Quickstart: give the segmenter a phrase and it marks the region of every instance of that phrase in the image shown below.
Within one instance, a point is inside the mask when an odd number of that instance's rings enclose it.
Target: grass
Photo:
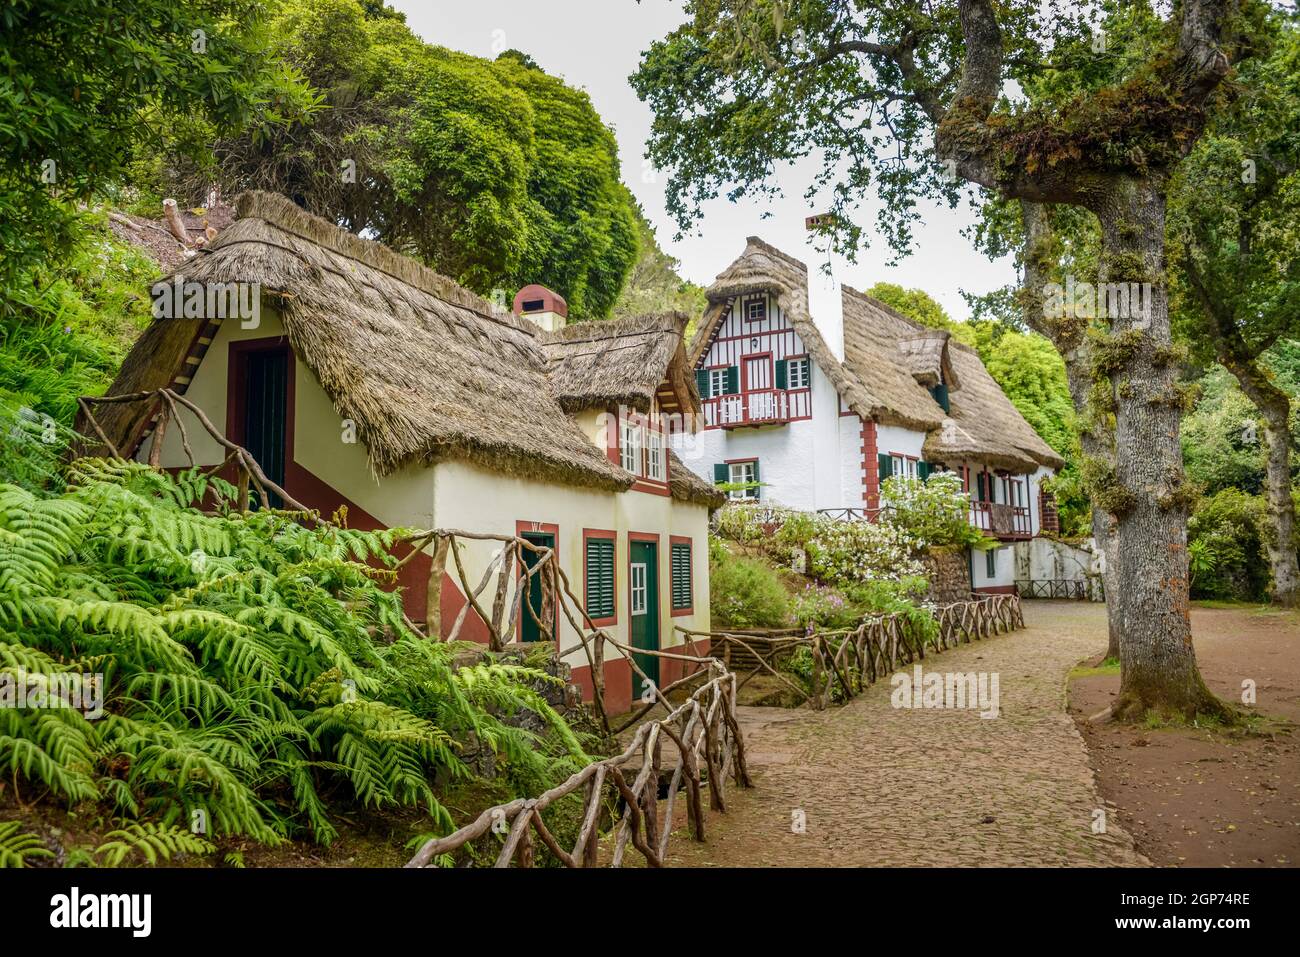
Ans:
[[[1120,675],[1120,664],[1119,659],[1114,657],[1105,659],[1094,666],[1078,665],[1070,672],[1069,680],[1105,675]]]

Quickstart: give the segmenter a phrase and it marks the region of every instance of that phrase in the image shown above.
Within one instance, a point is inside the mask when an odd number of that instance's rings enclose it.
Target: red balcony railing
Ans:
[[[808,390],[761,389],[731,395],[717,396],[703,402],[706,427],[732,428],[783,423],[810,416],[810,394]]]

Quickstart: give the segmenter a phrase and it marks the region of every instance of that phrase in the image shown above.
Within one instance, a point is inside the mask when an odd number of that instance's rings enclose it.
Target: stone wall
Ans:
[[[969,558],[965,549],[956,547],[930,548],[922,560],[926,568],[926,575],[930,582],[929,600],[942,604],[969,600],[971,593]]]

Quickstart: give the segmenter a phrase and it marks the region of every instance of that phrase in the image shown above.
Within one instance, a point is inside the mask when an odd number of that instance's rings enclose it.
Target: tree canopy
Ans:
[[[271,24],[276,54],[303,74],[320,99],[320,107],[284,127],[264,126],[216,142],[216,167],[182,166],[183,181],[196,193],[211,179],[231,191],[252,187],[281,191],[311,211],[422,258],[427,264],[487,296],[500,288],[508,296],[525,283],[540,282],[565,295],[573,318],[602,318],[611,310],[638,251],[635,203],[620,179],[617,145],[586,94],[541,71],[526,54],[508,50],[494,62],[425,43],[388,9],[351,0],[294,0]]]
[[[212,130],[230,131],[254,123],[269,124],[306,107],[305,90],[291,69],[271,57],[262,3],[249,0],[6,0],[0,4],[0,21],[6,34],[23,37],[21,43],[5,43],[0,81],[0,283],[11,287],[22,270],[67,252],[73,237],[71,222],[77,205],[118,180],[135,159],[159,150],[164,142],[182,154],[192,155],[206,150],[205,134]]]

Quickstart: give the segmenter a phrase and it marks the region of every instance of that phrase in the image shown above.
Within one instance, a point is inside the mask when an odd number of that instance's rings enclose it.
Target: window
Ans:
[[[996,579],[997,569],[997,549],[991,549],[985,552],[986,558],[986,574],[989,579]]]
[[[752,322],[765,320],[767,317],[767,301],[765,297],[748,300],[745,304],[744,313],[746,321]]]
[[[897,454],[890,454],[890,476],[905,479],[916,479],[918,474],[917,469],[918,460]]]
[[[646,477],[651,480],[661,482],[666,481],[665,459],[663,439],[662,433],[651,430],[646,433],[647,442],[646,449]]]
[[[585,533],[585,607],[588,615],[597,623],[612,623],[616,615],[615,602],[615,538],[613,533]]]
[[[631,563],[630,568],[630,615],[635,616],[645,615],[647,611],[647,565],[643,563]]]
[[[628,418],[624,418],[621,423],[621,438],[620,447],[622,468],[636,475],[642,474],[642,447],[643,441],[641,424]]]
[[[671,570],[671,592],[672,608],[674,612],[689,612],[693,607],[692,570],[692,544],[688,541],[673,541],[670,546]]]
[[[810,366],[808,357],[787,360],[786,366],[787,372],[787,389],[805,389],[810,387]]]
[[[728,494],[732,500],[759,499],[759,490],[756,484],[759,480],[759,470],[757,460],[748,460],[743,462],[721,463],[715,466],[715,482],[719,483],[746,484],[752,484],[756,487],[732,490]]]

